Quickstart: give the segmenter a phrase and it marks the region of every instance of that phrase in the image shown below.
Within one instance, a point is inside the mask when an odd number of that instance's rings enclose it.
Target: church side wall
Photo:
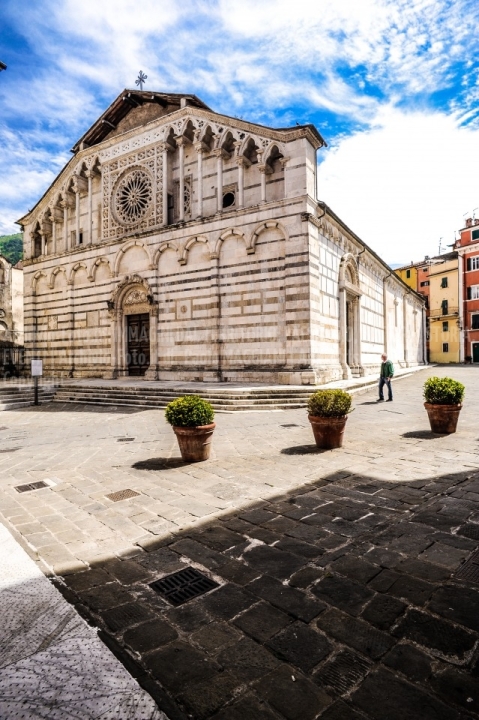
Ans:
[[[318,383],[324,383],[354,375],[369,375],[379,371],[381,353],[386,352],[397,367],[407,367],[424,362],[423,345],[422,308],[420,299],[415,297],[394,275],[389,278],[385,270],[369,252],[351,242],[335,223],[315,217],[311,212],[309,223],[311,334],[311,348],[312,366]],[[348,279],[341,281],[341,267],[348,257],[357,271],[357,280],[353,285]],[[350,304],[348,311],[341,316],[342,287]],[[356,304],[358,316],[358,327],[354,327],[354,304]],[[343,323],[348,325],[347,330],[343,327]]]

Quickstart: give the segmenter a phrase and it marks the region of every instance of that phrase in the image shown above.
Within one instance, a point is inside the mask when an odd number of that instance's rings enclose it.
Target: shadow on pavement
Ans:
[[[80,614],[100,630],[99,635],[172,720],[258,720],[278,718],[362,718],[376,720],[479,718],[477,679],[479,672],[479,571],[477,499],[479,495],[479,472],[465,471],[394,483],[341,470],[271,499],[258,501],[183,531],[151,537],[126,557],[110,557],[87,570],[53,581]],[[190,566],[221,585],[177,607],[156,592],[151,584]],[[178,459],[157,458],[146,462],[149,468],[162,468]],[[316,446],[307,446],[287,451],[318,452]]]
[[[153,458],[134,463],[132,466],[133,469],[142,470],[157,470],[177,468],[192,465],[184,461],[180,458]]]
[[[296,445],[291,447],[281,449],[281,454],[290,455],[322,454],[322,453],[329,452],[329,450],[319,448],[315,445],[304,445],[300,446]]]
[[[41,403],[37,406],[31,406],[22,408],[18,408],[17,412],[21,412],[25,413],[32,412],[53,412],[57,413],[66,412],[70,413],[77,412],[104,413],[109,414],[135,414],[153,409],[144,407],[138,408],[133,408],[125,406],[118,406],[114,405],[110,406],[97,405],[84,403],[64,403],[50,402],[48,403]]]
[[[405,433],[400,436],[404,438],[409,438],[427,440],[440,439],[444,437],[444,435],[436,434],[429,431],[410,431]]]

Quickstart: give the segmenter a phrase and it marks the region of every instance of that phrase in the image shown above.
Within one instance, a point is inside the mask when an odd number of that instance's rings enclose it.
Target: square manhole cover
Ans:
[[[163,597],[174,606],[178,606],[209,591],[220,586],[216,582],[207,577],[194,568],[189,567],[162,578],[150,584],[150,587]]]
[[[460,580],[467,581],[477,584],[479,584],[479,550],[476,550],[471,556],[459,569],[455,574],[455,577]]]
[[[39,481],[33,483],[15,486],[15,490],[20,493],[28,492],[39,489],[49,487],[47,483],[43,481]]]
[[[141,494],[130,489],[125,489],[106,495],[106,498],[112,501],[115,502],[135,497]]]

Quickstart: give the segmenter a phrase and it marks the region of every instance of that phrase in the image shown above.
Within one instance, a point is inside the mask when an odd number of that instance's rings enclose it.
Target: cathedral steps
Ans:
[[[24,407],[33,406],[35,397],[33,385],[9,385],[0,386],[0,411],[15,410]],[[43,404],[52,401],[55,395],[56,387],[52,385],[40,385],[38,391],[39,402]]]
[[[312,389],[292,389],[288,391],[276,391],[265,389],[250,391],[214,391],[208,390],[200,391],[189,388],[161,389],[156,390],[151,388],[132,388],[116,389],[94,386],[90,387],[83,385],[69,385],[58,388],[53,402],[94,404],[96,405],[164,409],[169,402],[182,395],[189,394],[199,394],[211,403],[216,411],[274,410],[299,408],[305,406]]]
[[[58,388],[55,394],[54,403],[76,403],[115,407],[127,407],[139,409],[164,409],[169,402],[183,395],[197,394],[210,402],[215,410],[220,412],[282,410],[304,408],[310,395],[318,388],[313,386],[283,386],[243,388],[223,386],[213,387],[206,385],[202,387],[195,383],[194,385],[162,384],[158,386],[148,383],[131,386],[95,383],[90,385],[86,381],[79,383],[68,383]],[[356,379],[343,388],[353,393],[360,392],[377,384],[377,378],[368,378]],[[332,384],[328,387],[344,385],[344,381]]]

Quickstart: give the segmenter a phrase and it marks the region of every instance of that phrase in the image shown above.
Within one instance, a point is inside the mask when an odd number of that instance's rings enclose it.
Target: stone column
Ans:
[[[118,376],[118,324],[116,311],[112,308],[108,312],[110,318],[111,336],[111,352],[110,371],[105,375],[106,379],[116,379]]]
[[[195,144],[195,148],[197,152],[197,216],[198,218],[202,217],[203,213],[203,160],[204,146],[201,141]]]
[[[41,255],[44,256],[48,253],[46,253],[47,248],[46,237],[44,233],[41,233]]]
[[[92,182],[93,172],[89,169],[86,173],[88,185],[88,229],[87,233],[88,237],[87,242],[91,245],[93,241],[92,230]]]
[[[238,209],[243,208],[244,206],[244,173],[245,167],[249,167],[249,164],[245,157],[241,156],[236,157],[236,162],[238,166],[238,200],[237,205]]]
[[[261,203],[265,203],[266,201],[266,167],[263,165],[259,166],[258,167],[259,171],[261,175]]]
[[[408,367],[409,365],[408,351],[407,330],[407,292],[403,297],[403,338],[404,360],[405,366]]]
[[[361,376],[364,374],[362,370],[361,345],[361,317],[360,319],[361,302],[360,295],[353,300],[354,316],[353,322],[354,324],[354,364],[359,370]]]
[[[145,379],[150,380],[158,380],[158,306],[156,306],[150,310],[150,365],[145,374]]]
[[[167,227],[168,223],[168,154],[169,148],[166,142],[162,146],[162,207],[162,225]]]
[[[211,335],[210,349],[211,355],[210,372],[204,374],[203,379],[206,381],[214,382],[222,380],[222,351],[221,324],[221,295],[219,254],[215,252],[210,254],[211,260]],[[214,301],[216,298],[216,306]]]
[[[387,303],[387,278],[390,276],[386,276],[383,280],[383,342],[383,351],[387,356],[388,352],[388,331],[387,326],[388,322]]]
[[[68,203],[65,199],[59,203],[63,209],[63,223],[64,247],[64,251],[67,251],[69,249],[68,240]]]
[[[80,191],[78,187],[75,190],[75,219],[76,223],[75,228],[75,245],[77,246],[79,245],[80,225]]]
[[[339,358],[343,373],[343,379],[349,379],[351,376],[351,372],[347,362],[347,296],[345,288],[340,288],[339,291]]]
[[[186,140],[184,136],[180,136],[175,138],[179,149],[179,209],[178,207],[179,215],[179,221],[184,223],[184,195],[185,185],[184,162],[184,148]]]
[[[70,361],[70,366],[69,377],[74,377],[75,365],[75,355],[74,342],[75,338],[74,327],[74,320],[75,316],[74,307],[74,287],[72,282],[68,282],[67,287],[67,295],[69,311],[69,339]]]
[[[55,256],[57,251],[56,244],[56,222],[54,216],[52,219],[52,252]]]
[[[217,212],[221,214],[223,207],[223,161],[224,153],[223,149],[219,148],[214,151],[214,155],[216,156],[217,160]]]

